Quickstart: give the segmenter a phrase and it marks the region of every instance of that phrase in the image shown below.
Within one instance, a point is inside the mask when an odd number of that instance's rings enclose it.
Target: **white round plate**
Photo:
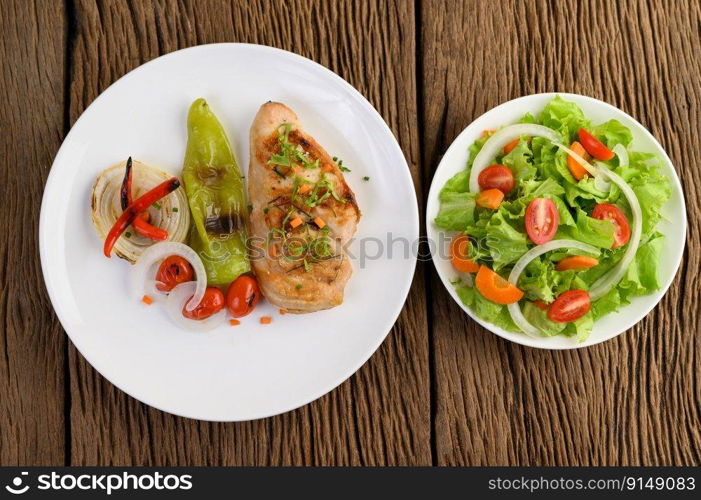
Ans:
[[[478,118],[459,134],[442,158],[432,181],[426,208],[427,234],[430,241],[438,242],[441,235],[447,233],[435,225],[434,220],[440,209],[439,192],[447,180],[465,168],[468,158],[468,148],[487,129],[494,129],[514,123],[528,112],[537,115],[551,99],[558,95],[567,100],[574,101],[591,121],[596,124],[615,118],[631,129],[633,137],[632,148],[637,151],[657,153],[663,160],[662,172],[671,179],[672,193],[671,198],[662,209],[663,219],[656,228],[666,236],[665,247],[659,267],[661,289],[652,294],[633,298],[630,304],[596,321],[590,336],[585,342],[579,342],[573,337],[557,336],[545,338],[533,338],[521,333],[507,331],[477,317],[459,298],[451,281],[455,280],[458,274],[453,268],[447,255],[439,255],[438,245],[432,245],[433,262],[444,285],[452,297],[469,316],[485,328],[510,341],[528,346],[547,349],[570,349],[594,345],[612,338],[629,329],[647,315],[661,299],[672,282],[680,264],[685,245],[686,225],[686,210],[681,185],[670,159],[653,135],[631,116],[611,105],[591,97],[562,93],[545,93],[521,97],[499,105]]]
[[[44,193],[40,222],[40,254],[48,292],[61,323],[80,353],[110,382],[142,402],[177,415],[212,421],[238,421],[267,417],[294,409],[324,395],[353,374],[377,349],[396,320],[408,293],[416,262],[415,255],[391,259],[384,252],[377,256],[376,243],[367,245],[367,259],[360,258],[361,240],[375,238],[384,242],[387,234],[414,242],[419,232],[417,200],[407,163],[391,131],[373,107],[353,87],[331,71],[301,56],[269,47],[241,44],[215,44],[195,47],[172,53],[140,66],[113,84],[89,106],[68,134],[55,160]],[[130,156],[180,175],[186,142],[186,116],[191,102],[203,96],[227,129],[242,170],[247,171],[250,125],[260,105],[269,100],[284,102],[296,112],[306,130],[353,171],[345,174],[363,213],[354,242],[349,248],[355,273],[347,285],[344,304],[331,310],[305,315],[282,315],[268,303],[260,306],[237,327],[227,324],[205,334],[183,330],[170,321],[163,306],[135,303],[128,294],[128,263],[117,258],[106,259],[90,217],[91,186],[98,173]],[[273,316],[272,325],[260,325],[260,316]],[[386,210],[388,200],[402,210]]]

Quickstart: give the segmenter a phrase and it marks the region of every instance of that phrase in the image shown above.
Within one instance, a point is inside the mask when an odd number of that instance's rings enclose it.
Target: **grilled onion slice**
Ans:
[[[92,220],[100,238],[104,240],[110,229],[121,214],[120,191],[126,168],[126,160],[117,165],[107,169],[99,174],[93,186],[92,197]],[[190,223],[190,216],[188,203],[184,189],[181,187],[149,208],[150,224],[168,231],[168,241],[183,242],[187,240]],[[136,198],[172,176],[172,174],[137,161],[133,161],[132,198]],[[114,248],[116,254],[132,263],[136,262],[143,251],[156,242],[141,236],[130,226],[126,233],[118,240]]]

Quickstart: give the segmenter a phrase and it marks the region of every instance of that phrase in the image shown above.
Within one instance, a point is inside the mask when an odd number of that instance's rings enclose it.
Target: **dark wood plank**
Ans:
[[[0,3],[0,60],[3,70],[0,76],[0,92],[2,103],[0,110],[0,216],[4,229],[0,242],[0,317],[3,323],[0,334],[0,465],[63,465],[65,453],[64,416],[64,373],[66,342],[47,295],[40,268],[37,239],[39,214],[43,187],[54,156],[61,142],[64,126],[64,77],[65,21],[62,3],[13,0]]]
[[[71,448],[73,464],[263,464],[430,464],[430,447],[427,321],[422,279],[416,279],[406,308],[381,349],[352,379],[315,403],[279,417],[239,424],[211,424],[179,418],[151,409],[124,395],[101,377],[71,348]],[[75,3],[77,34],[72,54],[70,107],[72,121],[109,84],[134,67],[163,53],[195,44],[228,41],[254,42],[289,49],[326,65],[350,81],[377,106],[403,144],[416,183],[420,186],[415,79],[415,22],[412,2],[243,1],[163,2],[100,2],[81,0]]]
[[[701,60],[697,54],[701,43],[701,5],[696,1],[523,1],[495,2],[421,1],[422,27],[424,157],[427,172],[434,171],[445,149],[467,124],[495,105],[521,95],[554,90],[590,95],[621,107],[650,129],[670,154],[685,187],[690,225],[683,267],[661,304],[640,324],[614,340],[592,348],[563,352],[533,350],[503,341],[469,320],[445,293],[435,273],[432,278],[434,329],[431,336],[434,351],[436,460],[440,464],[621,465],[698,465],[701,460],[701,374],[698,369],[701,353],[699,279],[701,240],[701,173],[692,153],[700,150]]]

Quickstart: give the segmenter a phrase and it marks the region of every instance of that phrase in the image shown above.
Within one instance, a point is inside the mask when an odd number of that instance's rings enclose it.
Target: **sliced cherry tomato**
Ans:
[[[556,264],[555,269],[558,271],[575,270],[577,271],[587,269],[595,266],[599,263],[598,259],[592,257],[576,255],[576,256],[567,257],[561,260]]]
[[[548,312],[548,318],[555,322],[562,323],[566,323],[574,321],[585,315],[591,308],[591,303],[589,294],[583,290],[570,290],[561,294],[552,304]]]
[[[504,154],[507,154],[511,152],[518,144],[520,142],[520,138],[517,138],[505,145],[503,149]]]
[[[480,192],[476,199],[476,204],[481,207],[496,210],[502,202],[504,197],[504,193],[498,189],[488,189]]]
[[[548,311],[550,305],[543,301],[544,300],[537,299],[539,300],[532,301],[532,304],[538,308],[543,311]]]
[[[498,304],[507,305],[518,301],[523,297],[524,293],[515,286],[487,267],[487,266],[481,265],[475,279],[475,285],[478,291],[487,299]]]
[[[581,127],[578,132],[580,141],[586,151],[595,158],[599,160],[606,161],[611,160],[615,155],[615,153],[609,149],[590,133]]]
[[[231,315],[235,317],[242,317],[247,315],[253,311],[258,303],[261,297],[260,289],[256,280],[252,275],[241,275],[229,285],[226,295],[226,305]]]
[[[597,219],[610,221],[615,225],[614,241],[612,247],[614,249],[623,246],[630,240],[631,232],[630,226],[626,217],[623,213],[617,206],[610,204],[599,204],[593,209],[592,217]]]
[[[504,194],[508,194],[514,187],[514,177],[510,169],[503,165],[491,165],[482,170],[478,177],[478,182],[479,186],[482,191],[496,189],[500,191]]]
[[[179,284],[193,280],[194,271],[190,263],[185,259],[177,255],[173,255],[166,258],[161,264],[156,274],[156,287],[159,291],[166,292],[171,290]]]
[[[589,175],[588,171],[572,156],[568,155],[567,160],[568,169],[574,178],[578,181],[582,180]],[[570,149],[584,159],[588,162],[591,158],[583,147],[579,142],[575,141],[570,145]]]
[[[526,231],[531,240],[538,245],[540,245],[552,240],[556,233],[559,225],[559,215],[557,208],[552,200],[547,198],[537,198],[529,203],[525,213],[525,219]]]
[[[459,234],[454,237],[450,246],[451,260],[452,265],[459,271],[469,273],[476,273],[479,269],[479,265],[471,259],[469,257],[469,251],[470,245],[469,238],[464,234]]]
[[[198,306],[192,311],[186,311],[187,301],[183,307],[182,313],[184,317],[195,320],[203,320],[217,313],[223,309],[225,304],[224,295],[220,289],[210,286],[205,291],[204,297]]]

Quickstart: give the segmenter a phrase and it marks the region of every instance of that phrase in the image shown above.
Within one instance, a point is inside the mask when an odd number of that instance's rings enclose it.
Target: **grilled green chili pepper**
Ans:
[[[205,100],[200,98],[191,105],[188,116],[188,138],[182,175],[193,221],[190,237],[190,246],[202,257],[209,285],[227,285],[244,273],[251,270],[246,250],[246,227],[245,220],[247,205],[245,200],[243,179],[225,131]]]

